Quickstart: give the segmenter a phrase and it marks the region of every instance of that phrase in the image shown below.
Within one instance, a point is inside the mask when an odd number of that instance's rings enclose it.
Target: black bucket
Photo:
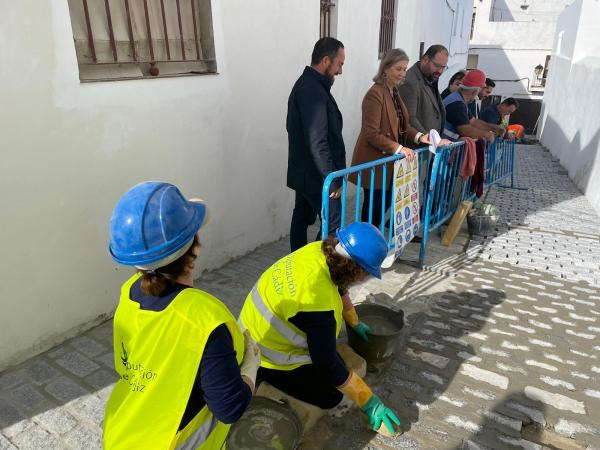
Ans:
[[[499,220],[499,211],[494,205],[488,204],[480,204],[477,208],[470,210],[467,216],[467,220],[469,232],[471,235],[480,236],[486,236],[494,230]]]
[[[365,359],[368,365],[383,363],[390,358],[397,347],[403,338],[402,329],[404,325],[404,314],[402,310],[396,311],[380,305],[372,304],[358,304],[356,308],[359,319],[370,327],[371,331],[368,335],[368,342],[365,342],[350,326],[346,326],[349,344],[357,353]]]
[[[303,434],[303,426],[300,419],[287,402],[279,402],[265,397],[255,396],[239,421],[232,425],[227,438],[227,449],[232,450],[294,450],[298,448]]]

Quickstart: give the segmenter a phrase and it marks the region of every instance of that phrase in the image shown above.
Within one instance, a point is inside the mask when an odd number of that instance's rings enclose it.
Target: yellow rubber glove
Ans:
[[[364,380],[353,371],[350,371],[350,375],[344,384],[336,388],[347,396],[361,408],[370,400],[373,395],[373,393]]]
[[[370,328],[365,323],[360,321],[357,314],[356,310],[353,306],[351,309],[346,310],[341,313],[345,321],[356,333],[360,335],[362,339],[366,342],[368,342],[368,333],[370,332]]]
[[[346,323],[351,327],[355,327],[359,323],[359,319],[355,308],[353,307],[350,309],[342,312],[342,315]]]

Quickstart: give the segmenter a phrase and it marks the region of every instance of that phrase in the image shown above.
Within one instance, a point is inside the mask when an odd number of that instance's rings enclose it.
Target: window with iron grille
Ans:
[[[379,43],[379,58],[381,59],[387,51],[393,48],[393,42],[395,19],[395,6],[396,0],[382,0]]]
[[[80,81],[97,81],[131,79],[216,73],[216,65],[210,0],[68,0],[79,71]]]

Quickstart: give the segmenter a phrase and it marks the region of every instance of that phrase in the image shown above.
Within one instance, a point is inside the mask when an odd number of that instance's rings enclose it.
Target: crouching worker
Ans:
[[[107,403],[104,424],[104,448],[109,449],[221,449],[231,424],[240,418],[252,398],[260,354],[255,342],[244,336],[235,319],[223,303],[209,294],[193,287],[193,269],[200,247],[197,231],[206,223],[207,207],[200,201],[186,200],[175,186],[162,182],[144,182],[130,189],[117,203],[110,221],[110,254],[117,263],[134,267],[136,272],[123,286],[114,319],[114,341],[115,367],[120,376]]]
[[[347,293],[349,286],[364,280],[370,275],[381,278],[381,265],[387,254],[387,246],[384,238],[378,229],[370,224],[358,222],[337,230],[336,236],[309,244],[281,259],[263,273],[244,303],[239,320],[243,328],[249,331],[261,350],[261,366],[258,371],[258,383],[265,381],[291,396],[324,409],[331,409],[340,403],[344,393],[355,402],[368,417],[371,426],[376,430],[384,423],[391,434],[395,426],[401,425],[398,419],[382,402],[356,373],[348,370],[343,360],[336,351],[336,340],[342,327],[342,318],[368,341],[368,326],[360,321]]]

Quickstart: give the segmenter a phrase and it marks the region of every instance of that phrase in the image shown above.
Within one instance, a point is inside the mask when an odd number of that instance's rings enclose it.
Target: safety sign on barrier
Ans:
[[[419,167],[417,157],[414,161],[410,162],[404,158],[395,162],[394,169],[394,206],[393,210],[394,218],[394,229],[395,253],[400,252],[405,245],[412,240],[419,230],[420,218],[419,177]]]

